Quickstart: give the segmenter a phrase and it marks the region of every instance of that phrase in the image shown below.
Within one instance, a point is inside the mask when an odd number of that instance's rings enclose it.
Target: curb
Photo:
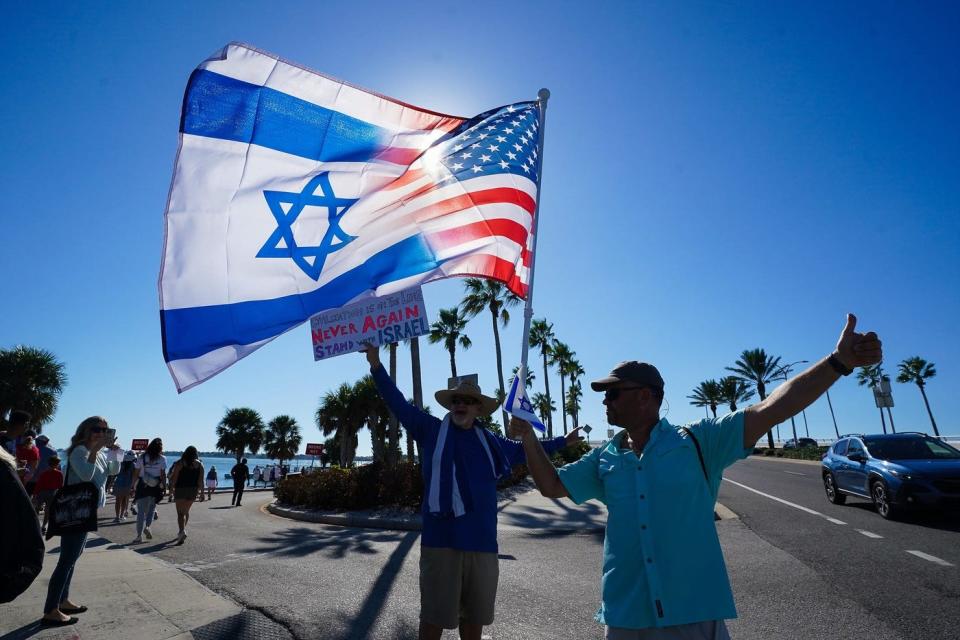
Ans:
[[[717,502],[714,509],[715,521],[734,519],[739,519],[739,516],[727,507],[718,502]]]
[[[386,517],[380,517],[373,515],[361,515],[354,513],[334,513],[281,506],[274,502],[265,505],[266,510],[274,515],[294,520],[317,523],[328,524],[345,527],[364,528],[373,528],[410,531],[419,531],[423,528],[420,514],[406,518]]]
[[[282,506],[274,501],[263,506],[266,511],[278,517],[300,521],[355,528],[373,528],[393,530],[414,531],[422,531],[422,519],[419,514],[406,518],[399,518],[381,517],[370,515],[360,515],[353,513],[333,513]],[[715,503],[714,520],[739,519],[738,515],[720,503]],[[587,531],[592,533],[605,531],[605,527],[594,527]],[[584,532],[584,529],[560,529],[564,532],[571,531]]]

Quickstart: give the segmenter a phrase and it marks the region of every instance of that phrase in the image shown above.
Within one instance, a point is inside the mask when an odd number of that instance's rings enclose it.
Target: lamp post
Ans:
[[[785,383],[788,379],[789,375],[792,371],[793,366],[800,364],[804,364],[810,362],[807,360],[799,360],[780,367],[774,375],[774,378],[781,376]],[[796,426],[794,416],[790,417],[791,422],[794,444],[796,447],[797,437]]]
[[[840,437],[839,431],[835,417],[833,408],[829,393],[829,390],[827,390],[826,395],[831,416],[835,430],[838,441]]]

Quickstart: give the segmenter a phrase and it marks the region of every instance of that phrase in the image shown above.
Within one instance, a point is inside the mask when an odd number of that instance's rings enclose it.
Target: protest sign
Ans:
[[[319,443],[310,443],[306,445],[306,455],[313,456],[318,456],[323,454],[324,445]]]
[[[136,451],[145,451],[148,446],[148,439],[133,439],[132,441],[131,450]]]
[[[376,346],[395,342],[429,333],[429,322],[420,286],[396,293],[367,300],[363,302],[320,313],[311,318],[311,334],[315,360],[322,360],[346,353],[358,351],[364,343],[368,342]]]

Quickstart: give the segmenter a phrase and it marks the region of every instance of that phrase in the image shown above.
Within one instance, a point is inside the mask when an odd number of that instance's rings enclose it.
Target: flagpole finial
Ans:
[[[550,97],[551,94],[548,88],[541,88],[538,93],[538,97],[540,101],[547,101]]]

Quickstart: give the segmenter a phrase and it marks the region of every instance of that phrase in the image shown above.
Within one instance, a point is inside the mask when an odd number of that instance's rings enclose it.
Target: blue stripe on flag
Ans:
[[[277,336],[322,310],[340,307],[361,293],[387,283],[432,270],[440,264],[420,236],[416,235],[404,240],[373,256],[362,265],[337,277],[322,287],[309,293],[287,296],[275,299],[167,310],[160,310],[166,361],[195,358],[225,346],[251,344]]]
[[[253,144],[309,159],[325,162],[340,161],[361,162],[370,160],[388,145],[393,134],[388,130],[270,88],[242,81],[210,71],[198,69],[191,76],[184,100],[181,131],[185,133]]]

